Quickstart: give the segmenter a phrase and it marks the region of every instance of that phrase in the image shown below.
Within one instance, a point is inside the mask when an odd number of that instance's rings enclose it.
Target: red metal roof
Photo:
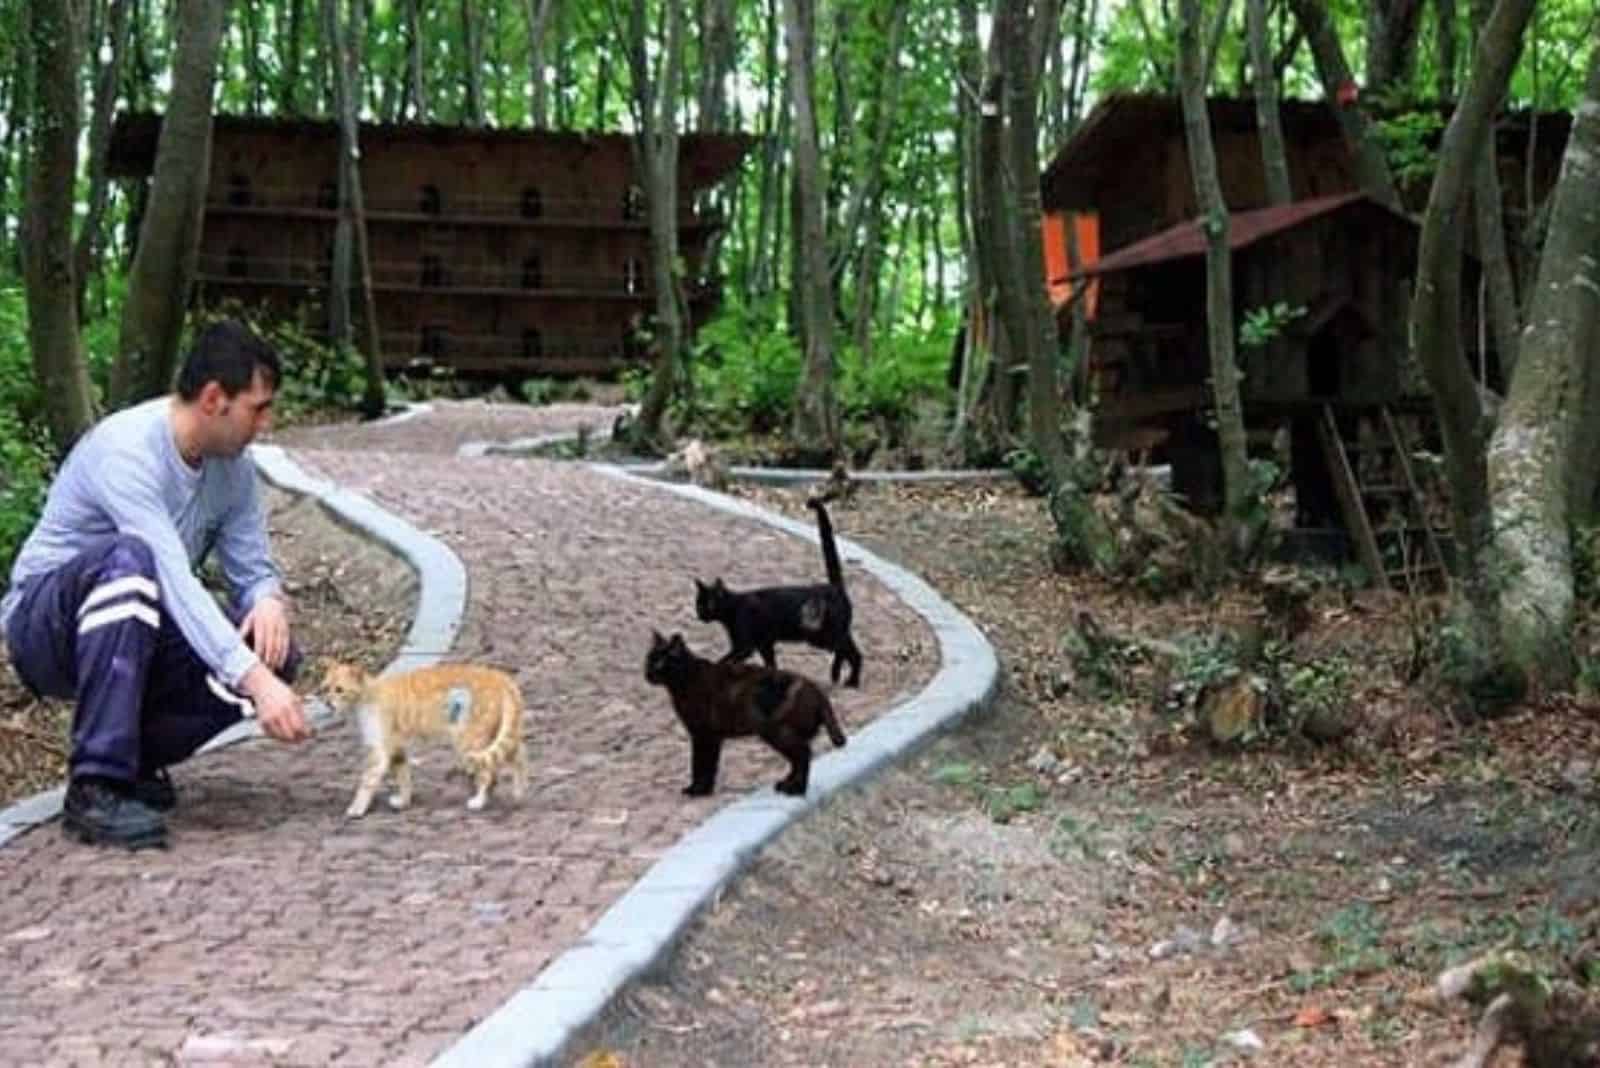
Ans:
[[[1365,201],[1409,225],[1416,225],[1415,221],[1358,191],[1300,201],[1287,205],[1233,213],[1229,217],[1229,248],[1235,252],[1263,238],[1292,229],[1311,219],[1335,212],[1355,202]],[[1206,241],[1198,220],[1190,220],[1110,253],[1079,271],[1074,277],[1089,277],[1109,274],[1151,264],[1205,255]]]

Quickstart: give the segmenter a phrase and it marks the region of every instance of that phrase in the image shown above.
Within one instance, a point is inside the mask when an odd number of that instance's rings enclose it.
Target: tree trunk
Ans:
[[[1268,34],[1266,0],[1246,0],[1249,47],[1253,77],[1257,124],[1260,140],[1268,201],[1269,205],[1287,205],[1294,200],[1279,111],[1278,93]]]
[[[794,238],[798,246],[801,269],[793,284],[797,294],[803,351],[803,372],[795,400],[792,432],[800,448],[837,456],[840,444],[840,431],[834,393],[833,296],[830,284],[824,223],[824,194],[813,89],[813,49],[810,32],[812,0],[783,0],[794,130],[793,156],[798,225]]]
[[[886,68],[872,102],[873,118],[871,139],[864,171],[857,175],[856,185],[862,194],[854,199],[843,230],[848,241],[864,222],[855,281],[854,340],[864,358],[870,357],[873,321],[876,309],[880,251],[883,237],[884,207],[882,200],[885,166],[892,133],[899,110],[901,75],[900,65],[895,59],[899,53],[909,5],[899,0],[890,3]]]
[[[338,345],[350,344],[351,324],[349,297],[352,250],[359,273],[365,331],[366,382],[362,402],[363,414],[372,419],[382,414],[386,406],[385,385],[386,379],[381,347],[381,333],[371,279],[371,263],[360,175],[359,114],[361,107],[361,42],[364,38],[362,0],[351,0],[348,18],[341,27],[336,0],[323,0],[325,29],[335,65],[332,75],[339,109],[339,174],[340,214],[336,232],[334,276],[330,283],[330,306],[336,301],[343,320],[329,323]]]
[[[405,10],[409,80],[413,120],[417,122],[429,122],[430,112],[423,58],[425,44],[419,9],[420,0],[406,0]]]
[[[288,116],[298,114],[297,95],[300,77],[302,24],[304,0],[289,0],[285,34],[278,46],[282,67],[278,85],[278,108],[283,115]]]
[[[465,94],[463,123],[474,126],[483,126],[486,122],[483,82],[483,31],[475,0],[461,0],[461,17],[465,52]]]
[[[35,72],[33,127],[26,181],[23,243],[29,345],[56,454],[63,456],[94,419],[91,392],[79,342],[72,234],[80,100],[78,90],[80,14],[72,0],[31,0],[27,18]]]
[[[528,30],[530,85],[529,124],[534,128],[546,128],[549,121],[549,88],[547,83],[546,42],[552,16],[558,7],[559,0],[527,0],[526,11]]]
[[[1408,81],[1413,67],[1423,5],[1422,0],[1367,0],[1367,89],[1375,91]]]
[[[218,47],[226,19],[228,0],[178,0],[181,13],[171,93],[159,136],[150,197],[128,281],[117,356],[112,368],[110,394],[113,406],[118,407],[165,392],[170,387],[197,257],[210,165],[213,93]]]
[[[1460,331],[1460,291],[1464,199],[1479,153],[1485,152],[1493,111],[1503,95],[1521,48],[1523,31],[1536,0],[1500,0],[1479,41],[1467,88],[1443,136],[1437,169],[1422,222],[1411,326],[1416,353],[1432,392],[1440,424],[1458,560],[1475,632],[1472,648],[1484,657],[1483,667],[1495,670],[1502,661],[1496,629],[1497,577],[1488,573],[1484,557],[1491,534],[1485,450],[1487,431],[1476,384],[1462,355]]]
[[[700,28],[702,58],[697,108],[700,130],[709,132],[726,130],[728,118],[727,81],[737,60],[735,41],[736,13],[733,0],[704,0],[702,24]]]
[[[652,281],[655,292],[654,337],[654,371],[636,426],[636,438],[655,447],[663,443],[663,419],[683,365],[686,324],[686,306],[678,262],[678,157],[680,136],[677,127],[677,109],[682,50],[681,12],[678,4],[666,4],[662,11],[666,23],[659,70],[651,76],[645,0],[634,0],[631,10],[628,50],[634,117],[639,131],[634,140],[636,162],[645,185],[651,236]]]
[[[1551,224],[1516,373],[1489,446],[1487,465],[1499,564],[1513,577],[1500,602],[1500,634],[1506,656],[1540,689],[1562,689],[1572,682],[1575,664],[1572,640],[1575,612],[1571,536],[1573,520],[1593,488],[1574,477],[1582,447],[1593,448],[1581,436],[1596,414],[1587,406],[1595,352],[1600,344],[1600,267],[1593,252],[1600,247],[1600,48],[1594,49],[1584,101],[1576,113],[1554,197]]]
[[[1455,97],[1456,40],[1457,18],[1455,0],[1434,0],[1436,56],[1437,92],[1440,101],[1449,101]]]
[[[1007,158],[1015,186],[1012,212],[1001,221],[1017,228],[1012,247],[1016,262],[1007,273],[1015,290],[1011,297],[1016,355],[1024,358],[1028,371],[1028,409],[1030,442],[1050,473],[1053,485],[1063,485],[1067,477],[1067,452],[1061,429],[1061,398],[1059,386],[1060,335],[1049,301],[1041,229],[1043,215],[1039,177],[1042,170],[1038,157],[1038,87],[1045,47],[1059,21],[1060,1],[1042,0],[1030,21],[1028,0],[1003,0],[997,12],[996,29],[1005,24],[1007,45],[1006,108],[1008,123]]]
[[[1487,289],[1487,316],[1500,366],[1503,382],[1508,385],[1513,373],[1521,334],[1521,314],[1511,262],[1505,239],[1502,188],[1500,184],[1497,154],[1492,150],[1494,134],[1488,134],[1488,147],[1480,153],[1474,170],[1472,194],[1477,251]],[[1492,8],[1492,0],[1474,0],[1474,39],[1479,29],[1487,24]]]
[[[983,415],[984,433],[997,445],[1009,443],[1014,435],[1018,403],[1017,376],[1013,369],[1018,366],[1017,342],[1021,329],[1012,330],[1005,297],[1016,289],[1006,276],[1017,260],[1013,244],[1016,234],[1010,223],[1015,210],[1005,164],[1003,38],[991,24],[991,43],[987,53],[983,87],[980,97],[977,146],[974,177],[980,207],[975,222],[975,237],[988,272],[980,275],[987,282],[979,302],[998,308],[997,320],[1005,327],[1003,339],[998,331],[990,329],[988,337],[995,344]],[[974,322],[987,321],[989,314],[974,315]],[[994,310],[984,306],[985,314]]]
[[[84,318],[85,296],[89,274],[96,268],[103,234],[103,222],[108,190],[107,159],[111,121],[120,80],[121,61],[125,51],[129,24],[127,0],[110,0],[107,22],[106,37],[109,54],[108,61],[97,66],[89,141],[89,185],[88,204],[74,256],[75,307],[80,321]]]
[[[1246,439],[1236,360],[1228,209],[1221,192],[1202,75],[1199,35],[1201,14],[1199,0],[1181,0],[1178,63],[1186,139],[1197,202],[1207,243],[1207,322],[1211,373],[1223,483],[1224,521],[1230,548],[1237,553],[1247,548],[1241,536],[1248,506],[1248,473]]]
[[[352,320],[350,297],[354,249],[354,239],[351,211],[351,170],[347,165],[349,153],[358,147],[348,141],[344,125],[346,110],[346,67],[339,24],[338,0],[320,0],[323,37],[334,100],[334,113],[340,128],[336,162],[339,213],[335,224],[327,299],[327,325],[329,341],[334,350],[343,354],[351,344]]]
[[[1356,88],[1337,35],[1322,0],[1288,0],[1310,44],[1326,98],[1337,119],[1353,161],[1359,186],[1368,195],[1398,210],[1402,207],[1395,183],[1382,149],[1362,110],[1356,106],[1344,107],[1336,102],[1341,87]]]

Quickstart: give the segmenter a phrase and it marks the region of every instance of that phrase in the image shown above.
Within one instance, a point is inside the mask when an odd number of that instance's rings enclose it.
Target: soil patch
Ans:
[[[314,500],[264,487],[272,548],[295,606],[294,635],[307,655],[307,674],[298,687],[303,693],[314,680],[316,659],[326,657],[356,660],[371,668],[381,667],[397,653],[415,612],[417,577],[401,558],[338,523]],[[70,702],[34,700],[10,669],[4,643],[0,641],[0,805],[61,783],[65,777],[72,709]]]
[[[1412,638],[1403,602],[1391,595],[1329,590],[1317,594],[1303,655],[1343,659],[1356,674],[1352,697],[1365,711],[1361,732],[1344,745],[1212,750],[1175,729],[1137,669],[1120,689],[1077,672],[1063,641],[1078,610],[1088,610],[1108,629],[1167,639],[1251,615],[1255,601],[1240,595],[1155,601],[1049,570],[1049,525],[1038,502],[1009,487],[887,487],[866,487],[834,513],[839,532],[922,574],[985,629],[1001,655],[1005,689],[997,706],[789,831],[698,921],[656,977],[635,987],[575,1045],[569,1063],[672,1066],[1205,1065],[1246,1059],[1242,1047],[1260,1044],[1258,1063],[1313,1065],[1442,1065],[1464,1052],[1475,1020],[1465,1008],[1439,1011],[1418,995],[1443,969],[1495,946],[1516,945],[1557,967],[1596,939],[1595,866],[1600,825],[1593,775],[1600,733],[1591,709],[1555,704],[1467,730],[1403,682]],[[783,511],[800,514],[799,491],[740,490]]]

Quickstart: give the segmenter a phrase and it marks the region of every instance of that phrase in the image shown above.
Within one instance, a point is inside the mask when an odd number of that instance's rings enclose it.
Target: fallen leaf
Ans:
[[[1305,1006],[1295,1014],[1293,1023],[1295,1027],[1307,1028],[1321,1026],[1333,1021],[1334,1017],[1326,1010],[1317,1006]]]

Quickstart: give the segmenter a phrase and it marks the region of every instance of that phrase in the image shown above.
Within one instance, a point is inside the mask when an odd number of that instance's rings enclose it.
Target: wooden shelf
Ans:
[[[545,216],[529,218],[518,215],[469,214],[435,214],[416,211],[370,210],[364,214],[368,224],[503,229],[600,230],[648,233],[649,221],[576,216]],[[336,223],[340,213],[335,209],[299,206],[257,205],[237,205],[208,200],[204,208],[208,216],[272,219],[276,218],[306,220]],[[680,232],[720,229],[724,224],[720,219],[691,217],[677,222]]]

